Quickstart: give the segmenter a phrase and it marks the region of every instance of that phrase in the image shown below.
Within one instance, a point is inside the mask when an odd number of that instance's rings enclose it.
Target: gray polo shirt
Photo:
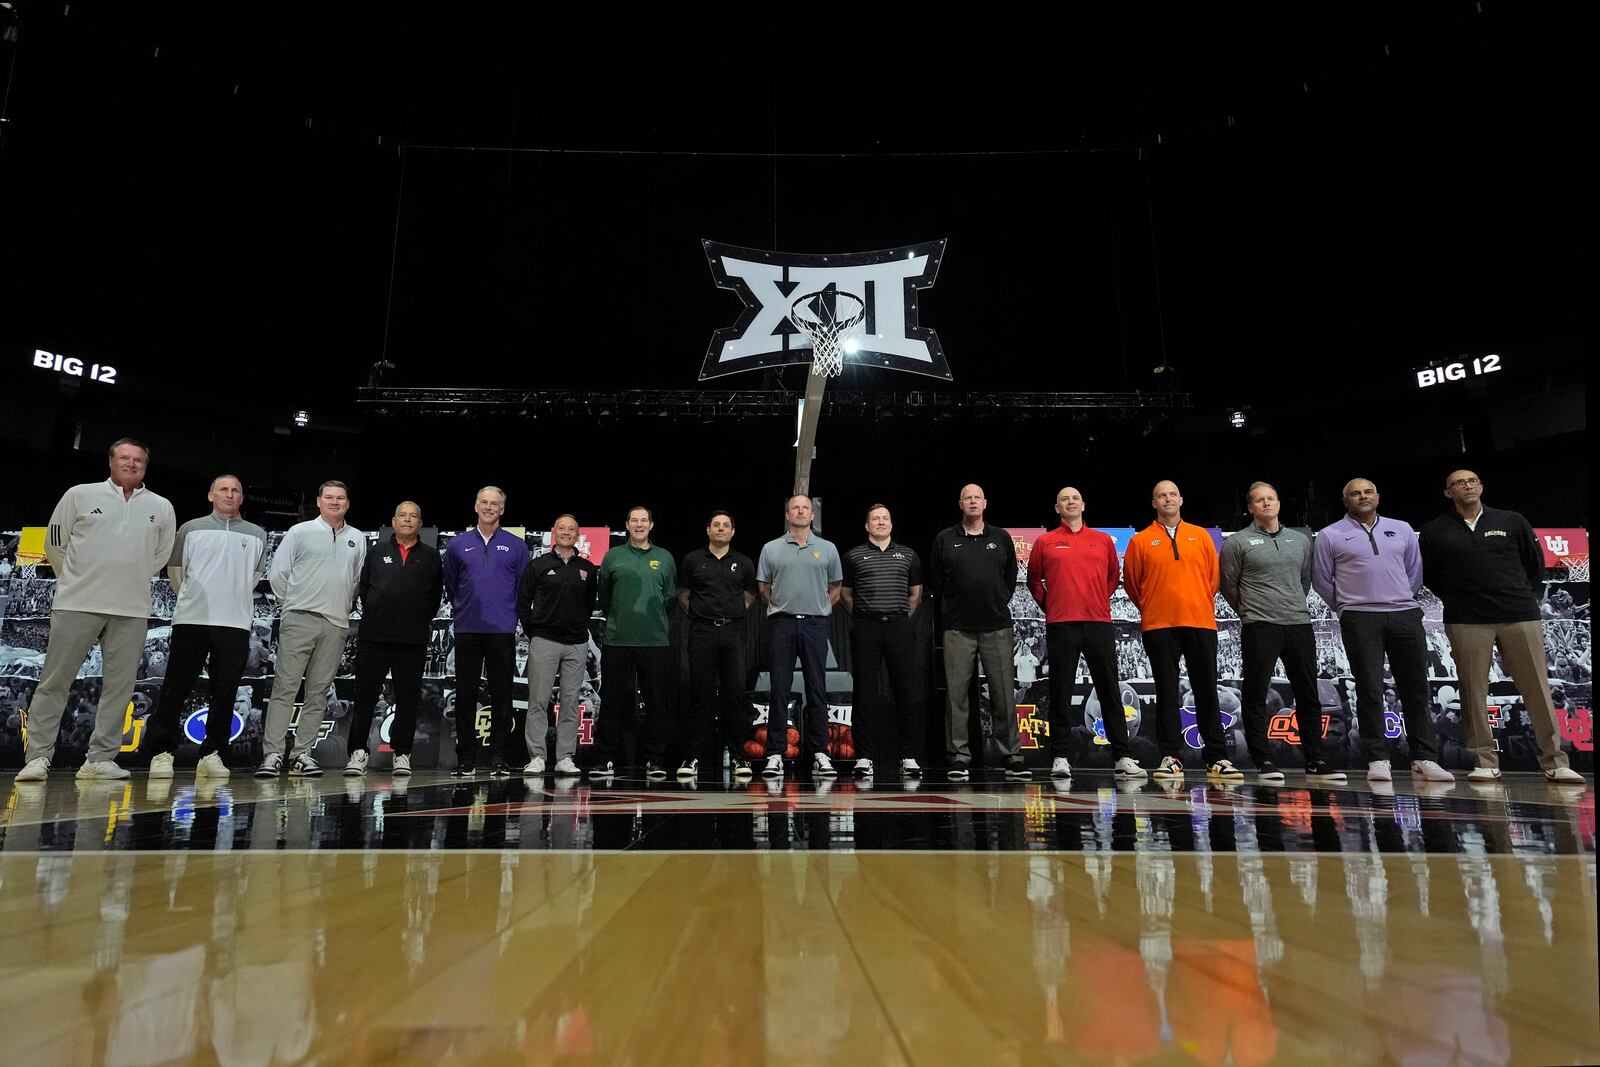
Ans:
[[[843,581],[842,559],[833,544],[812,532],[804,544],[796,541],[791,533],[768,542],[762,549],[757,566],[757,581],[772,584],[771,600],[767,609],[767,615],[780,614],[826,616],[832,612],[828,589],[830,583]]]

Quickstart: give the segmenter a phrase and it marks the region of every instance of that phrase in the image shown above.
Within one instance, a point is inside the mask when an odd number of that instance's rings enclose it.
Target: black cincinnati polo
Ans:
[[[678,571],[679,588],[690,592],[689,613],[692,620],[742,619],[746,616],[745,593],[756,594],[756,568],[748,557],[730,548],[720,559],[703,547],[683,555]]]

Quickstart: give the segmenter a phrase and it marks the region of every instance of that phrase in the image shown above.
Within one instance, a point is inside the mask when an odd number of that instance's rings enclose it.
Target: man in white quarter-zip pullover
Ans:
[[[143,652],[151,604],[150,581],[171,555],[177,527],[171,503],[143,487],[150,453],[143,443],[124,437],[110,446],[108,481],[76,485],[66,492],[50,517],[45,554],[57,577],[45,663],[27,714],[26,761],[17,781],[44,781],[52,760],[64,709],[72,684],[92,647],[100,643],[103,663],[101,692],[96,712],[96,723],[78,779],[120,779],[130,774],[114,761],[121,746],[122,727]]]
[[[154,779],[173,777],[175,752],[181,740],[185,706],[204,669],[208,679],[205,733],[196,770],[197,777],[226,778],[234,698],[247,660],[253,616],[253,592],[265,569],[266,534],[260,527],[240,517],[245,495],[241,479],[229,473],[214,478],[206,497],[213,510],[180,526],[167,571],[177,597],[173,618],[171,654],[157,707],[147,724],[140,752],[150,757],[149,776]]]
[[[263,737],[264,756],[255,777],[272,779],[282,771],[289,727],[294,723],[295,739],[288,772],[293,776],[316,777],[323,773],[311,751],[317,745],[328,692],[341,659],[349,626],[349,617],[367,546],[364,533],[343,522],[350,503],[346,485],[331,480],[318,487],[318,518],[292,526],[274,553],[267,576],[282,609],[274,681],[265,718]],[[301,681],[305,682],[305,697],[297,720],[293,712]]]

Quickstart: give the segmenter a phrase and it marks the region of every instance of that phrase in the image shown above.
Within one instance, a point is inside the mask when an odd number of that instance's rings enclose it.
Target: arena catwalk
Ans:
[[[74,781],[70,771],[0,789],[0,1016],[11,1063],[816,1063],[1575,1063],[1599,1061],[1594,791],[1515,772],[1495,784],[1358,783],[1335,788],[1114,781],[1107,770],[1025,784],[979,769],[970,783],[821,781],[657,783],[622,775],[609,784],[547,777],[465,781],[430,771],[405,779]]]

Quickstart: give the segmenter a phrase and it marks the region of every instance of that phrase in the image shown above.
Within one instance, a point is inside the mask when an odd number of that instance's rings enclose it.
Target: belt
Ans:
[[[817,614],[802,614],[779,612],[777,615],[799,620],[818,619],[825,618],[828,616]]]
[[[889,623],[907,620],[910,616],[902,613],[894,614],[862,613],[857,613],[854,618],[881,623]]]
[[[729,625],[741,623],[743,619],[725,617],[709,618],[696,616],[692,620],[695,625],[709,626],[719,628]]]

